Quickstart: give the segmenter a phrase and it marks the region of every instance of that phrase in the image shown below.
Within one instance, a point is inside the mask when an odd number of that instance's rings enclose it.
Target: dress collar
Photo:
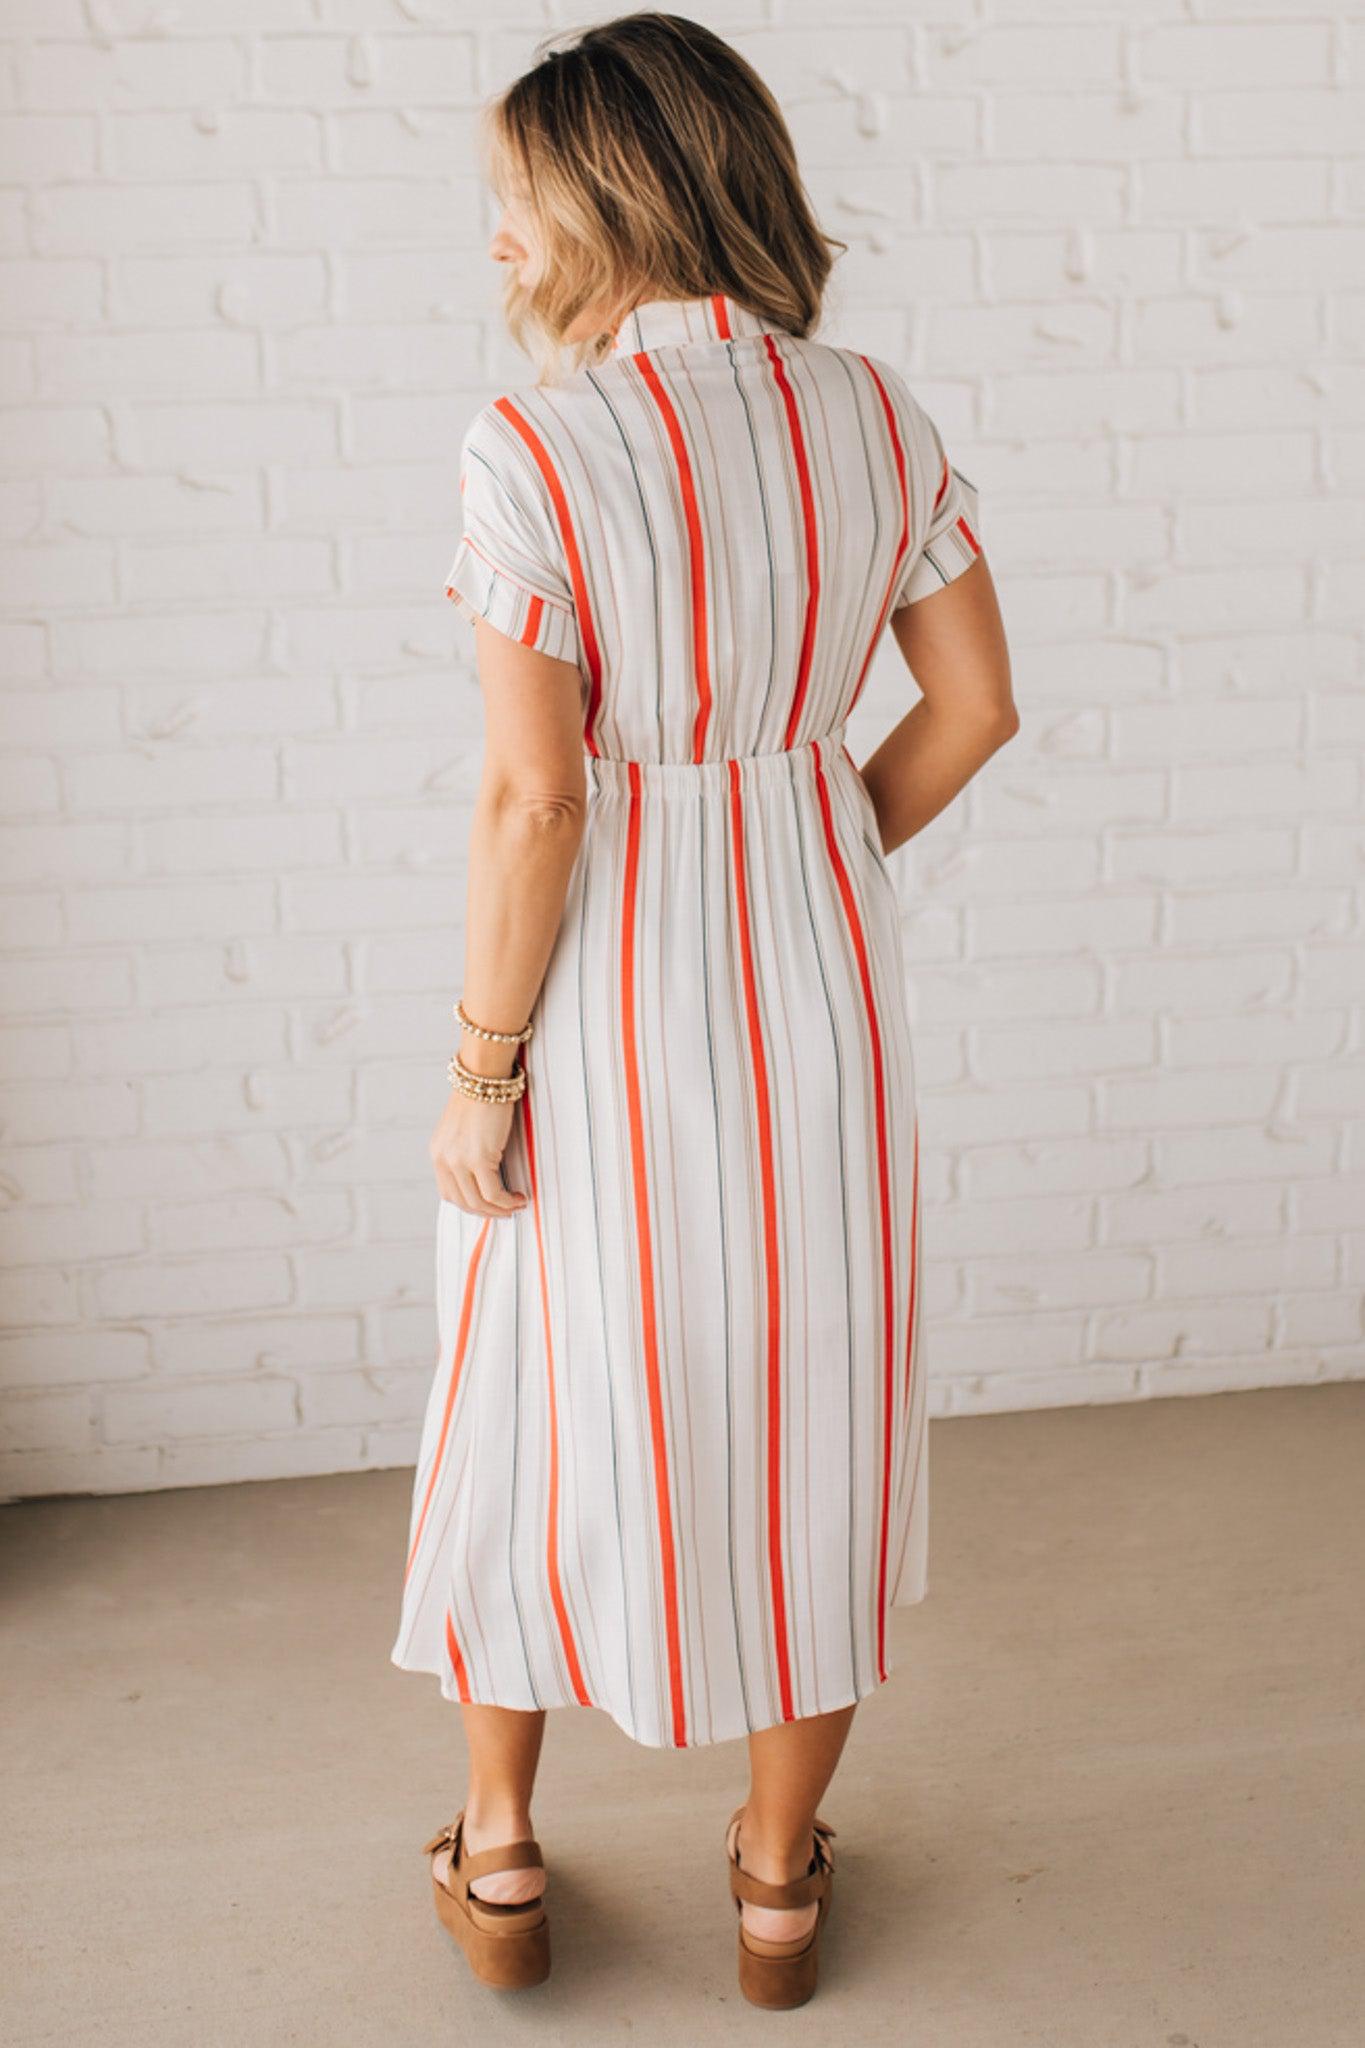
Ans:
[[[662,297],[637,302],[622,318],[615,331],[610,355],[622,355],[671,345],[726,340],[787,331],[779,323],[767,319],[722,292],[677,299]]]

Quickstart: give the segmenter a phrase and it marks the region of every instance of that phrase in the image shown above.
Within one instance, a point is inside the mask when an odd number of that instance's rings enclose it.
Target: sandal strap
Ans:
[[[813,1832],[817,1840],[817,1844],[824,1844],[837,1835],[837,1830],[817,1816],[813,1822]],[[727,1826],[727,1836],[737,1821],[741,1820],[746,1807],[742,1804],[733,1811]]]
[[[447,1848],[452,1852],[447,1876],[452,1883],[457,1877],[465,1886],[481,1877],[505,1870],[544,1866],[544,1856],[536,1838],[526,1838],[462,1856],[464,1809],[424,1844],[422,1852],[426,1857]]]
[[[421,1852],[424,1856],[429,1856],[442,1849],[449,1848],[454,1852],[457,1846],[462,1815],[457,1815],[455,1819],[442,1828],[423,1845]]]
[[[538,1842],[533,1838],[525,1838],[518,1841],[493,1847],[465,1856],[460,1865],[461,1875],[469,1882],[498,1871],[544,1866],[544,1859]]]
[[[746,1901],[751,1904],[782,1909],[804,1906],[818,1900],[825,1889],[828,1874],[823,1870],[811,1871],[801,1878],[779,1883],[762,1880],[732,1863],[731,1868],[731,1888],[737,1902]]]
[[[814,1866],[800,1877],[780,1883],[763,1880],[744,1869],[739,1860],[739,1823],[745,1810],[741,1805],[732,1815],[727,1831],[730,1886],[738,1908],[742,1902],[779,1909],[791,1909],[818,1901],[826,1891],[835,1866],[828,1841],[837,1831],[818,1818],[813,1822]]]

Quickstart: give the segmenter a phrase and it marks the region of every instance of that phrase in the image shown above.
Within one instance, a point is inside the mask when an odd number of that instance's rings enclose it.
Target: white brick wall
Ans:
[[[4,1493],[141,1488],[397,1463],[410,1458],[433,1352],[433,1190],[425,1144],[441,1102],[461,951],[464,845],[477,768],[477,699],[466,633],[439,591],[459,524],[455,452],[471,411],[528,370],[502,336],[472,146],[477,101],[526,60],[546,16],[454,0],[9,0],[0,70],[0,326],[7,713],[4,741]],[[1361,556],[1365,542],[1365,17],[1303,0],[990,0],[942,0],[922,23],[895,0],[738,0],[702,11],[752,55],[786,103],[821,217],[846,239],[832,332],[903,365],[982,494],[984,532],[1012,632],[1023,733],[897,863],[911,957],[928,1219],[928,1354],[939,1413],[1356,1376],[1365,1368],[1365,983]],[[865,753],[913,697],[888,641],[850,738]]]

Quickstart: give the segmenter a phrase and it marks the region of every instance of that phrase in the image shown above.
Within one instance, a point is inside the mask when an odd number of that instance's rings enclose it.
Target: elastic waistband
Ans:
[[[731,763],[737,764],[740,787],[791,786],[796,779],[811,776],[817,746],[822,766],[828,767],[843,747],[846,725],[842,720],[830,730],[794,747],[693,762],[677,760],[660,761],[588,754],[584,756],[589,793],[631,792],[633,770],[642,793],[688,795],[728,793],[731,785]]]

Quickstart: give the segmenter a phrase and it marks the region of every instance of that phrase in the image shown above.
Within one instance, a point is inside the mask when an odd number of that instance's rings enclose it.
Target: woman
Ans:
[[[549,1969],[544,1872],[530,1816],[546,1708],[593,1703],[639,1743],[683,1747],[747,1736],[752,1786],[724,1833],[744,1992],[758,2004],[797,2004],[810,1995],[833,1862],[819,1809],[860,1699],[888,1678],[887,1610],[924,1597],[927,1520],[917,1125],[897,902],[884,858],[943,808],[1017,726],[999,614],[977,532],[975,496],[899,372],[878,358],[813,339],[830,264],[775,100],[732,48],[687,18],[639,12],[590,30],[518,79],[491,108],[491,182],[506,206],[494,238],[513,336],[578,346],[571,370],[496,398],[475,417],[462,447],[463,528],[446,592],[474,626],[487,744],[473,825],[460,1039],[434,1140],[440,1352],[419,1452],[395,1663],[434,1674],[462,1708],[471,1759],[465,1807],[427,1846],[439,1912],[486,1982],[533,1983]],[[923,696],[858,773],[842,735],[887,623]]]

